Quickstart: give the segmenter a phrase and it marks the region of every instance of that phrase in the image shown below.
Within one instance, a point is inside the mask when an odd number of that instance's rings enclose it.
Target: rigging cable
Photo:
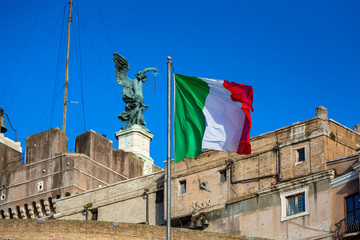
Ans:
[[[64,26],[66,19],[66,8],[67,4],[65,1],[63,13],[63,17],[61,29],[61,33],[60,37],[59,46],[56,72],[55,76],[55,80],[53,92],[52,104],[51,113],[50,111],[51,116],[49,125],[50,129],[53,125],[55,113],[55,108],[57,100],[55,97],[56,95],[56,91],[59,85],[60,73],[60,69],[62,69],[62,68],[61,60],[64,55],[65,54],[60,54],[65,52],[63,50],[65,45],[66,39],[63,38],[64,34]]]
[[[97,8],[101,19],[106,33],[108,39],[110,44],[113,51],[114,53],[114,47],[111,40],[110,35],[108,31],[103,17],[101,12],[100,7],[98,3],[98,0],[94,1],[96,2]]]
[[[101,67],[105,74],[106,78],[108,81],[113,91],[119,102],[123,102],[119,99],[121,99],[118,95],[114,88],[114,85],[113,87],[112,82],[109,77],[104,66],[96,49],[89,35],[84,26],[82,21],[79,18],[79,21],[82,27],[83,28],[86,35],[96,55]]]
[[[49,39],[51,35],[55,29],[56,26],[60,20],[60,18],[58,18],[57,22],[56,22],[51,30],[45,39],[38,52],[27,70],[24,76],[21,80],[19,85],[18,86],[15,90],[13,94],[10,98],[10,99],[6,105],[7,108],[12,102],[13,97],[14,98],[17,93],[17,92],[21,87],[25,79],[30,72],[30,71],[32,67],[36,61],[45,45]]]
[[[81,119],[78,112],[76,105],[75,108],[76,115],[80,124],[81,126],[82,124],[81,123]],[[69,90],[68,88],[69,92],[70,99],[74,99],[73,96],[70,91],[70,87]],[[68,103],[70,102],[72,101],[68,101]]]
[[[81,94],[81,102],[82,106],[83,116],[84,131],[86,131],[86,122],[85,111],[84,92],[84,86],[82,72],[82,64],[81,45],[80,30],[79,19],[80,19],[79,15],[79,11],[78,2],[80,1],[77,1],[76,7],[74,3],[74,7],[76,11],[78,21],[77,22],[77,30],[78,36],[79,42],[78,40],[79,62],[80,66],[79,67],[80,76]],[[76,44],[75,45],[76,47]]]
[[[45,0],[44,0],[41,7],[39,12],[31,28],[29,33],[26,38],[24,45],[17,59],[13,69],[10,75],[10,76],[5,84],[1,94],[0,95],[0,99],[4,94],[7,89],[8,85],[9,84],[11,79],[12,79],[13,75],[17,69],[17,66],[22,56],[26,46],[28,45],[28,42],[37,23],[40,15],[46,2]]]
[[[33,131],[40,123],[44,116],[48,111],[51,107],[52,104],[51,101],[43,113],[40,118],[31,129],[31,132],[29,135],[33,133],[32,132],[36,132],[34,131]],[[64,88],[64,85],[61,89],[60,88],[58,92],[55,97],[56,98],[61,92],[62,94],[62,92]],[[48,118],[50,114],[46,117],[46,119],[45,120]],[[43,123],[42,127],[44,125]],[[45,123],[46,121],[44,121],[44,122]]]

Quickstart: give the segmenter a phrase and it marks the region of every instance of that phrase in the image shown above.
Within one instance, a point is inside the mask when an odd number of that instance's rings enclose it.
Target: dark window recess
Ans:
[[[91,220],[98,220],[98,209],[97,208],[95,209],[90,210],[91,214]]]
[[[156,203],[162,203],[164,200],[164,192],[162,189],[161,191],[157,191],[156,194]]]
[[[355,194],[357,195],[353,195],[347,198],[346,198],[347,216],[349,218],[348,221],[349,225],[352,225],[356,220],[356,222],[360,222],[360,209],[359,194]]]
[[[302,162],[305,161],[305,148],[302,148],[297,150],[298,158],[298,162]]]
[[[220,183],[225,183],[223,182],[227,181],[226,170],[221,170],[223,171],[219,171],[220,175]]]
[[[182,194],[186,193],[186,180],[182,180],[184,181],[180,181],[180,194]]]

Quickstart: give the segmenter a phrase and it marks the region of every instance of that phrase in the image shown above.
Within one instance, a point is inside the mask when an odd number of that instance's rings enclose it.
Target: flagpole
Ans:
[[[167,184],[166,182],[167,190],[167,205],[166,203],[167,209],[166,208],[167,217],[167,240],[171,240],[171,64],[172,66],[171,58],[169,55],[167,58]]]
[[[68,24],[68,28],[67,45],[67,49],[66,68],[65,75],[64,94],[64,102],[63,121],[63,128],[62,130],[65,135],[66,125],[67,105],[67,100],[68,82],[68,76],[69,60],[70,34],[70,27],[72,19],[71,16],[71,12],[72,0],[70,0],[69,3],[69,9]]]

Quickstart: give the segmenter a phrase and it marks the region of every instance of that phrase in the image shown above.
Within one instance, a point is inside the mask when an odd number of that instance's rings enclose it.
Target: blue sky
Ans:
[[[75,137],[90,129],[107,136],[117,146],[114,135],[124,124],[116,118],[124,109],[122,98],[122,88],[116,84],[112,55],[114,51],[126,57],[130,65],[129,78],[146,67],[157,67],[159,72],[154,93],[154,77],[149,73],[149,80],[144,85],[145,104],[151,105],[145,113],[145,120],[154,137],[151,143],[151,155],[158,166],[163,167],[166,159],[166,64],[167,56],[171,56],[177,73],[186,75],[221,79],[252,85],[254,90],[251,137],[256,135],[314,117],[316,107],[323,106],[329,109],[329,117],[352,129],[355,124],[360,124],[359,97],[360,63],[360,1],[355,0],[341,1],[242,1],[238,0],[211,1],[156,1],[74,0],[71,36],[68,100],[77,102],[68,104],[67,132],[70,150],[74,148]],[[67,1],[16,0],[3,2],[0,11],[0,21],[2,33],[0,40],[0,69],[2,74],[0,82],[0,104],[9,116],[24,150],[27,136],[55,127],[62,128],[63,92],[65,65],[67,9]],[[14,139],[14,134],[8,123],[6,137]]]

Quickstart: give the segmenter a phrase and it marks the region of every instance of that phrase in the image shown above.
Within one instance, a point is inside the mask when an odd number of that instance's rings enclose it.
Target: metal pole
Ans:
[[[167,210],[166,208],[167,216],[167,240],[171,240],[171,64],[172,66],[171,58],[172,57],[168,56],[167,67],[167,119],[167,185],[166,183],[167,189]]]
[[[150,189],[146,188],[145,187],[144,192],[143,194],[146,199],[146,220],[145,224],[148,225],[149,225],[149,193],[148,195],[149,190]]]
[[[67,99],[68,81],[68,75],[69,59],[69,55],[70,37],[70,25],[72,20],[71,15],[71,10],[72,0],[70,0],[69,3],[69,10],[68,27],[67,46],[67,54],[66,63],[65,82],[64,98],[64,102],[63,121],[63,127],[62,131],[64,132],[65,135],[66,127],[66,122],[67,104]]]

